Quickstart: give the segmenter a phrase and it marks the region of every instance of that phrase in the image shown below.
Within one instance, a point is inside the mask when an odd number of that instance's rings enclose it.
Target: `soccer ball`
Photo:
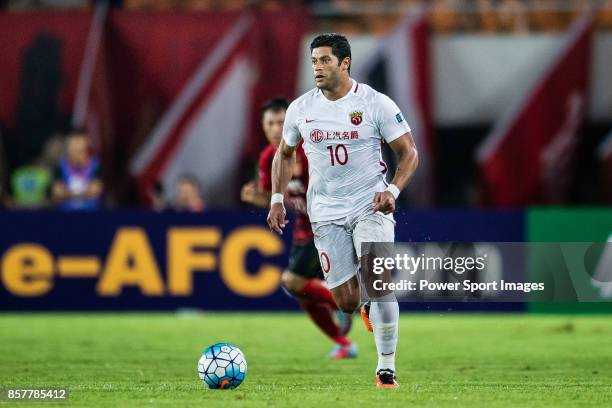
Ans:
[[[247,371],[247,364],[243,352],[237,347],[228,343],[217,343],[205,349],[202,354],[198,362],[198,374],[201,380],[211,389],[230,389],[238,387],[244,381]]]

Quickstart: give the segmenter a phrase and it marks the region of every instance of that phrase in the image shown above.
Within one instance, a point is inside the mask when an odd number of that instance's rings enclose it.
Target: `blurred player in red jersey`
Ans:
[[[286,197],[287,207],[296,214],[292,248],[288,267],[281,276],[282,285],[300,304],[317,326],[336,343],[329,356],[333,359],[344,359],[358,356],[356,347],[346,336],[353,319],[344,313],[335,313],[337,306],[329,289],[325,286],[312,231],[306,208],[306,193],[308,182],[308,163],[303,149],[297,148],[297,157],[292,179],[288,185]],[[254,180],[244,185],[241,192],[242,201],[260,207],[269,208],[272,186],[271,167],[276,150],[281,141],[283,125],[288,102],[283,99],[273,99],[265,104],[262,109],[262,124],[266,137],[270,143],[262,152],[259,162],[259,185]]]

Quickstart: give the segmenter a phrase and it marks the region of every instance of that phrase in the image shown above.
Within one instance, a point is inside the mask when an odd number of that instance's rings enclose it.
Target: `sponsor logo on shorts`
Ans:
[[[331,265],[330,260],[327,253],[325,252],[321,252],[320,256],[320,260],[322,269],[325,274],[329,273],[329,272]]]

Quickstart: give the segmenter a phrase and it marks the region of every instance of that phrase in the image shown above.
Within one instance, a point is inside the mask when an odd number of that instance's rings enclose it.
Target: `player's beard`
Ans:
[[[324,81],[320,84],[315,85],[320,89],[320,90],[333,92],[337,89],[341,82],[340,78],[340,74],[334,73],[332,74],[327,76]]]

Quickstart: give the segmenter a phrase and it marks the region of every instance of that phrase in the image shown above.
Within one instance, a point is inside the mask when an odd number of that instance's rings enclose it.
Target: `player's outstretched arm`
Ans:
[[[283,139],[280,144],[273,159],[272,168],[272,195],[271,206],[267,221],[271,230],[275,231],[282,235],[282,230],[288,222],[286,219],[286,213],[283,202],[283,196],[288,184],[291,179],[295,162],[295,147],[287,145]]]
[[[373,202],[374,207],[374,211],[381,211],[386,214],[393,212],[395,209],[395,200],[400,191],[408,185],[414,174],[418,165],[418,152],[414,141],[410,132],[409,132],[392,141],[389,145],[396,155],[398,164],[395,174],[391,183],[397,190],[394,194],[390,187],[388,190],[375,194]]]

